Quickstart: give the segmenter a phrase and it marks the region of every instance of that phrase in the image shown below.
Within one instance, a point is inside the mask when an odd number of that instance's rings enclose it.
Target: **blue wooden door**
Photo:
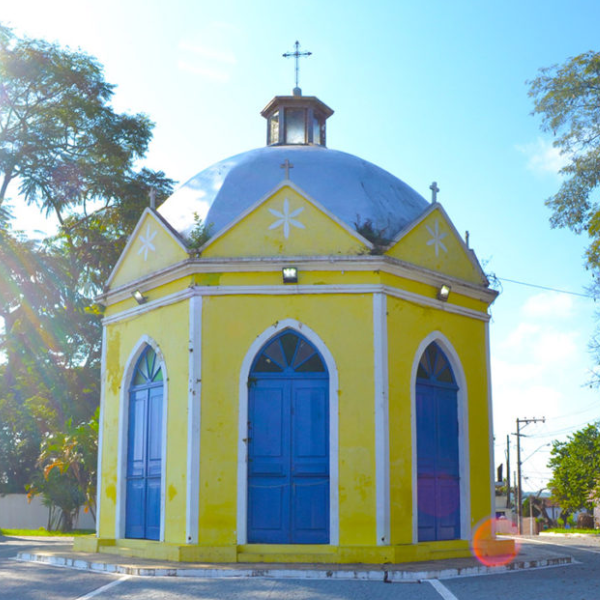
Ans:
[[[322,359],[310,343],[294,332],[287,330],[268,343],[255,360],[249,381],[248,462],[248,542],[253,543],[268,543],[329,544],[329,419],[328,376]]]
[[[451,368],[446,357],[437,344],[433,343],[425,350],[418,368],[416,389],[417,431],[418,541],[431,541],[457,539],[460,537],[460,502],[459,439],[457,393],[458,388]]]
[[[138,362],[130,390],[127,465],[126,508],[126,526],[125,537],[158,540],[160,536],[161,504],[162,448],[162,421],[163,387],[161,366],[153,350],[148,348]]]

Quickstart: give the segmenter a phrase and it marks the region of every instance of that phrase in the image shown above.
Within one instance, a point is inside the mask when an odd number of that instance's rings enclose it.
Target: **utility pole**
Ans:
[[[507,488],[507,495],[506,508],[509,509],[511,505],[510,501],[511,497],[510,478],[510,438],[507,433],[507,448],[506,452],[507,470],[506,480]]]
[[[515,434],[517,438],[517,475],[518,479],[517,502],[518,533],[522,535],[522,484],[521,461],[520,444],[521,432],[521,426],[524,427],[530,423],[535,423],[540,422],[545,423],[545,417],[540,418],[532,418],[516,419],[516,426],[517,430]]]

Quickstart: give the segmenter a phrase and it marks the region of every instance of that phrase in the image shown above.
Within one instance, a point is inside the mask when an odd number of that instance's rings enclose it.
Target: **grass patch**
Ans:
[[[600,531],[593,529],[586,529],[568,528],[570,529],[562,528],[553,528],[551,529],[544,530],[544,532],[552,533],[571,534],[592,534],[599,535]]]
[[[94,534],[95,530],[76,530],[72,532],[49,531],[44,528],[34,529],[10,529],[0,528],[0,535],[9,536],[22,536],[51,537],[70,537]]]

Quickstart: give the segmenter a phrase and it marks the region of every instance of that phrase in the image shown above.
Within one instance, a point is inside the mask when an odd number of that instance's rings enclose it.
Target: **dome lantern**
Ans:
[[[267,119],[267,145],[315,145],[326,146],[326,120],[335,112],[315,96],[302,96],[299,88],[295,88],[293,96],[275,96],[260,113]]]
[[[261,113],[267,120],[267,145],[313,145],[326,146],[326,133],[325,120],[333,114],[333,110],[314,96],[303,97],[301,88],[299,86],[299,58],[311,56],[312,52],[300,51],[300,43],[295,41],[295,52],[286,52],[281,56],[295,59],[295,86],[291,96],[277,96],[265,107]]]

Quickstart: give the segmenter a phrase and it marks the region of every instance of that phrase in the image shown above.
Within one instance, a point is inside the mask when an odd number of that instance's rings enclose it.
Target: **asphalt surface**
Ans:
[[[277,600],[351,600],[355,599],[404,600],[600,600],[600,536],[581,538],[547,538],[523,539],[522,552],[538,556],[572,556],[576,562],[565,566],[504,572],[499,574],[434,579],[410,583],[385,583],[381,581],[314,579],[277,579],[253,577],[240,578],[148,577],[114,575],[10,560],[19,552],[30,552],[37,548],[52,553],[64,546],[65,540],[4,538],[0,543],[0,598],[19,600],[52,600],[56,599],[79,600],[97,599],[144,600],[193,600],[240,600],[244,599]]]

